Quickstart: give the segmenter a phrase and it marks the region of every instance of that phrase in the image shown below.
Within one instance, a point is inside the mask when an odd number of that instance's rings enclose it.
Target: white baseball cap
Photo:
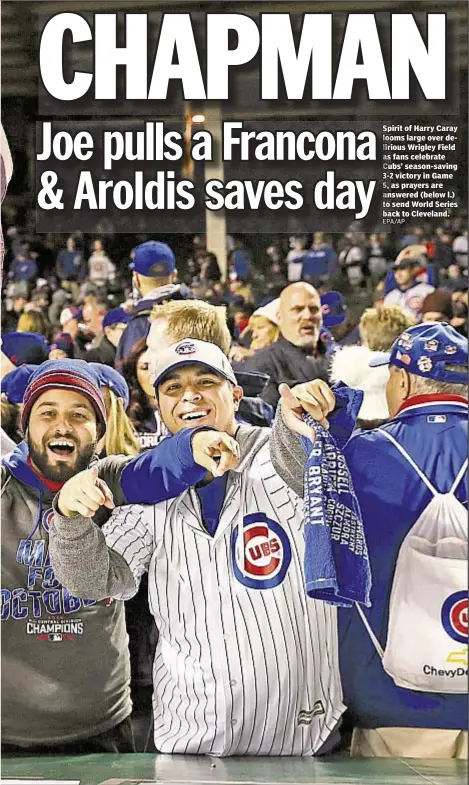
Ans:
[[[270,302],[254,311],[253,316],[261,316],[267,319],[277,326],[279,325],[279,318],[278,313],[280,301],[280,298],[276,298],[276,299]]]
[[[67,306],[61,311],[60,318],[60,323],[62,327],[69,321],[72,319],[76,319],[78,322],[82,317],[82,313],[77,307],[73,306]]]
[[[195,364],[201,365],[224,377],[235,385],[237,385],[236,377],[228,360],[221,350],[215,344],[195,339],[187,338],[171,346],[160,353],[157,358],[153,369],[155,377],[154,382],[155,389],[169,371],[186,365]]]

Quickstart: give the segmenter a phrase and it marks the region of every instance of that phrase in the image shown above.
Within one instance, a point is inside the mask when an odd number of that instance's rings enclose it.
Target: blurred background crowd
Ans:
[[[421,321],[445,321],[467,336],[467,231],[463,214],[443,223],[433,222],[400,228],[399,232],[366,234],[354,223],[346,233],[329,235],[319,231],[303,236],[274,235],[227,236],[228,272],[224,281],[216,256],[206,247],[205,236],[154,236],[107,234],[97,237],[78,234],[71,236],[30,234],[21,215],[6,211],[4,223],[5,247],[2,320],[2,334],[23,333],[42,335],[41,359],[76,358],[104,364],[123,374],[129,386],[129,415],[143,448],[152,446],[161,436],[153,411],[153,396],[145,341],[153,307],[172,300],[188,302],[193,299],[224,308],[231,339],[229,354],[237,369],[272,374],[259,352],[282,338],[278,315],[278,298],[288,285],[302,281],[313,285],[321,296],[322,318],[321,339],[329,355],[339,346],[364,344],[373,350],[385,350],[406,325]],[[20,437],[15,418],[8,418],[4,410],[4,430],[17,442]],[[384,341],[365,337],[379,335],[382,324],[389,318],[396,327]],[[132,272],[135,247],[147,249],[149,257],[139,256],[138,270]],[[155,270],[153,247],[163,249],[164,264]],[[264,389],[263,400],[276,406],[276,388]],[[290,344],[287,354],[296,339],[284,334]],[[31,361],[27,350],[22,361]]]
[[[436,221],[400,229],[399,233],[364,233],[354,224],[347,233],[328,235],[320,231],[301,236],[275,235],[227,236],[228,278],[223,282],[217,259],[206,245],[204,236],[153,236],[168,243],[176,255],[173,283],[178,283],[196,298],[228,309],[228,324],[234,341],[250,349],[249,337],[242,336],[255,310],[276,298],[287,284],[298,281],[309,281],[322,293],[339,291],[343,319],[340,325],[334,325],[338,340],[353,344],[359,319],[366,306],[380,306],[393,289],[407,289],[416,282],[425,282],[435,290],[431,302],[442,307],[432,307],[431,312],[439,312],[462,333],[467,330],[467,229],[462,215],[439,225]],[[30,234],[17,216],[7,213],[4,220],[6,254],[4,263],[2,331],[23,330],[41,333],[53,344],[58,335],[70,329],[78,357],[86,357],[89,350],[98,348],[104,336],[102,323],[108,311],[118,306],[130,313],[139,296],[133,289],[129,268],[135,247],[151,237],[108,234],[98,237],[83,235],[64,236]],[[78,309],[80,316],[76,325],[64,321],[71,307]],[[401,259],[400,267],[410,270],[403,273],[393,269],[396,259]],[[419,306],[414,315],[424,318]],[[416,264],[408,264],[411,256]]]

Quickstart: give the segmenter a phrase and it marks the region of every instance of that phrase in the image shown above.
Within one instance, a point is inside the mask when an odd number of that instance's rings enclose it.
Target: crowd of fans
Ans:
[[[57,238],[28,237],[14,224],[6,228],[2,321],[2,452],[6,453],[22,440],[22,397],[34,368],[49,359],[66,362],[84,359],[98,378],[105,405],[108,428],[97,445],[100,456],[134,456],[160,443],[169,432],[160,416],[153,384],[155,364],[161,350],[188,337],[216,345],[230,360],[245,396],[236,408],[239,420],[256,425],[271,426],[279,399],[279,385],[286,383],[291,387],[316,379],[343,383],[365,392],[357,424],[365,432],[389,420],[385,391],[388,369],[368,367],[371,353],[390,350],[397,338],[418,323],[445,322],[466,338],[468,301],[467,230],[460,218],[441,226],[430,224],[403,229],[397,234],[366,234],[353,226],[345,234],[332,236],[319,232],[303,237],[227,238],[228,274],[224,281],[216,256],[206,248],[203,236],[168,243],[141,237],[64,237],[61,248],[56,246]],[[143,578],[138,594],[125,605],[130,644],[134,710],[150,711],[151,667],[158,634],[148,609],[147,586]]]
[[[467,232],[461,219],[457,218],[442,226],[424,225],[402,229],[399,234],[365,234],[353,226],[343,235],[327,235],[319,231],[310,236],[263,238],[263,245],[227,236],[228,274],[223,282],[216,256],[205,248],[205,237],[176,238],[176,249],[154,275],[151,255],[139,259],[139,271],[131,272],[138,238],[115,235],[104,239],[75,236],[64,238],[62,247],[57,247],[60,237],[29,237],[14,225],[6,229],[2,321],[2,333],[23,332],[41,335],[48,343],[44,358],[82,359],[116,368],[126,379],[130,392],[128,414],[141,448],[150,447],[160,439],[161,424],[155,424],[153,390],[148,375],[146,338],[153,307],[168,301],[200,301],[223,308],[231,338],[229,356],[239,370],[264,373],[272,378],[262,397],[274,407],[278,399],[275,364],[281,364],[276,373],[284,379],[328,378],[329,356],[337,346],[365,344],[364,331],[372,313],[367,308],[395,307],[413,321],[445,321],[467,336]],[[278,298],[289,284],[302,281],[313,285],[321,296],[323,361],[319,350],[313,370],[309,357],[305,366],[301,347],[312,342],[295,335],[289,343],[289,326],[279,327]],[[400,316],[396,323],[397,333],[405,326]],[[12,434],[18,433],[15,423],[5,429]],[[275,343],[269,353],[261,352]],[[389,348],[383,344],[372,348]]]
[[[216,305],[226,305],[229,313],[229,327],[234,339],[238,339],[254,311],[277,297],[287,284],[302,280],[311,283],[321,292],[336,290],[344,294],[348,305],[358,299],[362,309],[366,304],[395,303],[407,307],[403,293],[419,282],[433,288],[420,287],[420,294],[442,289],[452,297],[437,296],[446,318],[458,327],[464,327],[467,274],[467,232],[461,219],[455,219],[442,226],[427,224],[400,230],[400,235],[385,233],[365,234],[354,227],[343,235],[327,235],[321,231],[309,236],[290,237],[227,238],[228,280],[223,281],[216,256],[206,249],[204,236],[174,238],[172,245],[176,259],[176,269],[171,280],[181,285],[183,293]],[[42,333],[52,342],[59,333],[75,332],[75,325],[65,323],[62,314],[67,306],[80,307],[80,328],[77,334],[80,352],[94,348],[102,337],[101,316],[117,305],[130,312],[135,299],[128,268],[136,245],[147,238],[112,235],[104,239],[85,236],[64,237],[60,248],[61,236],[30,236],[16,225],[6,226],[6,245],[2,331],[7,332],[17,328]],[[115,327],[110,342],[115,347],[119,327]],[[399,270],[391,269],[396,259],[400,260]],[[347,319],[345,328],[352,332],[351,321]]]

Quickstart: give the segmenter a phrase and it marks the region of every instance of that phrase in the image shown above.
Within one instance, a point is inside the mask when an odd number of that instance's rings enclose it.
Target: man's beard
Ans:
[[[308,350],[312,350],[316,348],[319,338],[319,330],[315,330],[314,333],[309,334],[300,336],[296,340],[294,345],[302,349]]]
[[[65,462],[57,464],[53,466],[49,464],[45,446],[41,451],[29,440],[29,456],[33,464],[46,479],[52,482],[64,483],[76,474],[88,468],[91,459],[96,449],[96,442],[93,442],[80,452],[77,451],[77,457],[74,465]]]

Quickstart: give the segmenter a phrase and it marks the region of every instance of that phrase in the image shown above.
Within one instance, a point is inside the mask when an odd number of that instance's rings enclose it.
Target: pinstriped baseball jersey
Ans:
[[[303,565],[304,551],[302,502],[277,475],[270,460],[268,443],[259,450],[254,449],[243,472],[229,474],[225,499],[216,534],[212,538],[202,525],[199,500],[192,488],[177,499],[152,506],[133,505],[117,510],[103,529],[107,544],[126,559],[138,584],[142,572],[149,570],[149,604],[160,633],[153,671],[154,691],[155,746],[163,753],[230,755],[311,755],[322,746],[344,711],[338,667],[338,650],[335,608],[305,597]]]
[[[434,287],[426,283],[417,283],[405,292],[399,289],[395,289],[388,293],[384,300],[385,307],[392,306],[396,306],[402,309],[403,311],[417,319],[420,318],[421,311],[424,298],[430,293],[434,291]]]

